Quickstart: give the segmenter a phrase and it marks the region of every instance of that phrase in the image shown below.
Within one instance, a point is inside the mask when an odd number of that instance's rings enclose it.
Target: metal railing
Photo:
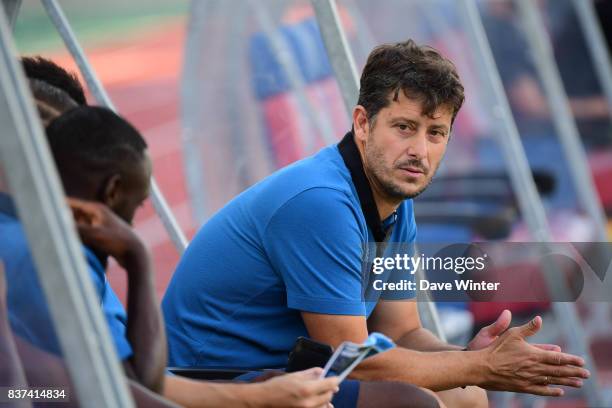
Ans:
[[[98,103],[116,112],[116,110],[95,72],[89,63],[82,48],[77,40],[75,35],[66,17],[56,0],[41,0],[44,7],[51,20],[77,64],[81,73],[94,97]],[[155,210],[163,224],[169,236],[181,255],[188,245],[188,241],[173,214],[154,177],[151,177],[151,197]]]
[[[25,231],[38,273],[38,277],[46,298],[66,364],[79,401],[88,406],[107,407],[132,407],[133,403],[101,310],[89,275],[81,246],[77,237],[71,214],[67,207],[59,178],[20,66],[15,57],[17,53],[13,43],[5,14],[0,12],[0,90],[0,121],[2,125],[0,141],[0,160],[5,169],[5,177]]]
[[[485,78],[485,83],[491,88],[493,109],[502,127],[501,131],[495,133],[502,150],[521,213],[524,217],[531,234],[536,241],[544,243],[552,241],[552,235],[550,231],[544,207],[534,182],[516,124],[488,41],[478,9],[476,0],[461,0],[460,4],[464,24],[477,57],[482,78]],[[590,406],[601,406],[601,396],[595,368],[586,339],[580,333],[581,324],[574,304],[566,302],[553,302],[552,309],[560,324],[560,329],[572,352],[583,357],[593,376],[585,382],[583,390]],[[563,281],[556,276],[551,266],[543,262],[544,276],[551,293],[564,294],[567,290]]]

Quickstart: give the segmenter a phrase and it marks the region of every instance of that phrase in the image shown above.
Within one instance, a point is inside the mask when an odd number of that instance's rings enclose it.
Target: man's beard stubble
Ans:
[[[423,186],[415,192],[409,193],[406,192],[388,176],[388,172],[384,165],[384,156],[381,150],[376,147],[372,142],[365,145],[365,151],[366,163],[370,170],[370,177],[374,178],[377,185],[389,198],[400,201],[414,198],[421,194],[430,184],[435,173],[436,169],[427,169],[420,160],[414,159],[409,159],[393,164],[392,171],[402,167],[414,167],[424,171],[423,176],[427,178]]]

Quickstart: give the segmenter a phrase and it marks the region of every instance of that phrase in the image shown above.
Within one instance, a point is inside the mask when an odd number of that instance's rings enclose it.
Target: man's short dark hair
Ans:
[[[86,104],[85,94],[83,88],[76,75],[70,72],[48,59],[38,56],[32,57],[22,57],[21,61],[26,75],[30,79],[40,80],[66,92],[77,104],[82,105]]]
[[[114,174],[122,174],[131,166],[144,158],[144,152],[147,147],[145,140],[133,126],[114,112],[104,107],[86,106],[80,106],[63,114],[51,122],[46,130],[48,141],[60,174],[67,177],[74,183],[73,188],[77,191],[90,182],[103,181]],[[67,193],[71,194],[70,187],[65,184]]]
[[[67,111],[75,108],[79,106],[66,92],[41,80],[35,79],[30,79],[29,81],[30,89],[34,97],[39,115],[42,121],[45,126],[58,116]]]
[[[427,46],[418,46],[412,39],[401,43],[380,45],[371,52],[362,73],[360,84],[360,91],[358,104],[366,108],[368,119],[373,119],[379,111],[389,105],[391,100],[397,101],[401,89],[408,98],[419,100],[423,105],[423,114],[430,116],[441,106],[451,108],[453,122],[465,99],[464,90],[455,66],[452,62],[444,57],[436,50]]]

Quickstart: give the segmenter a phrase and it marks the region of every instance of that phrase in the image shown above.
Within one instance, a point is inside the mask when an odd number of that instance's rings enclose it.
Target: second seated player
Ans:
[[[542,324],[539,316],[523,327],[510,328],[510,314],[504,311],[493,325],[483,329],[462,352],[461,347],[445,344],[421,326],[416,302],[363,298],[362,291],[364,244],[385,241],[412,244],[417,235],[412,199],[426,188],[444,157],[454,120],[464,100],[464,89],[453,63],[431,48],[409,41],[378,46],[370,54],[361,77],[359,100],[352,113],[352,128],[338,145],[330,145],[314,155],[276,172],[233,199],[201,228],[182,258],[162,301],[169,342],[170,364],[177,366],[282,368],[298,335],[337,347],[342,341],[363,342],[371,331],[380,331],[395,341],[397,348],[365,361],[350,376],[362,380],[388,380],[414,384],[435,391],[447,406],[487,406],[484,388],[557,396],[564,392],[558,385],[579,387],[588,375],[580,358],[559,352],[556,348],[530,345],[525,338],[536,333]]]

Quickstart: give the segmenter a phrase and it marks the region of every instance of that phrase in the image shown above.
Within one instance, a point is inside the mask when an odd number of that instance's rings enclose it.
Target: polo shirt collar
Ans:
[[[362,211],[368,227],[371,231],[376,242],[381,242],[385,241],[386,235],[386,229],[382,222],[376,205],[371,187],[365,173],[359,151],[354,139],[354,135],[353,131],[349,131],[337,146],[345,164],[349,171],[359,199]]]

